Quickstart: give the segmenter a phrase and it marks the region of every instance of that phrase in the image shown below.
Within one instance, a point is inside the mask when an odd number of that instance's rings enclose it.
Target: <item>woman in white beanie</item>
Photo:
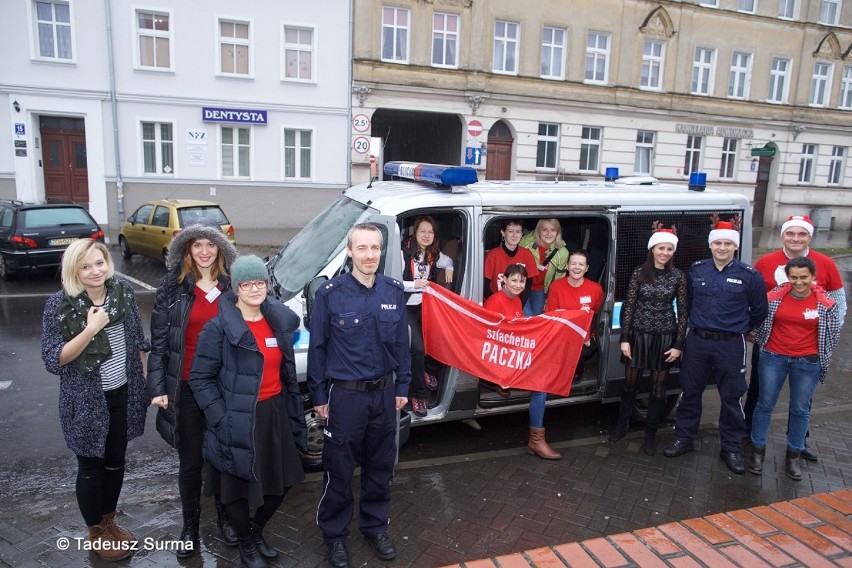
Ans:
[[[622,306],[620,320],[621,329],[620,346],[625,367],[625,385],[622,393],[618,421],[609,438],[614,443],[626,435],[635,402],[638,382],[646,368],[650,370],[651,380],[645,435],[644,452],[651,457],[656,453],[656,432],[665,414],[665,390],[670,367],[680,356],[687,329],[687,286],[685,274],[671,264],[678,241],[675,228],[666,229],[657,221],[651,226],[654,230],[648,242],[648,253],[645,263],[633,271],[627,297]],[[677,313],[672,309],[673,300],[676,304]]]

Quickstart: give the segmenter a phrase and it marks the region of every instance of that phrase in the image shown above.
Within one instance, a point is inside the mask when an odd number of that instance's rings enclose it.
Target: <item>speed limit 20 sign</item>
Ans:
[[[370,141],[368,137],[362,136],[357,136],[353,141],[353,148],[357,153],[361,154],[365,154],[369,152],[370,148]]]

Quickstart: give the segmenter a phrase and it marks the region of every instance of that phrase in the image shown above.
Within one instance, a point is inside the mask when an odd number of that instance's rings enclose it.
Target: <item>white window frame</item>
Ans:
[[[253,149],[254,135],[254,128],[250,125],[234,123],[235,124],[220,124],[218,129],[219,137],[218,145],[219,151],[219,174],[221,179],[234,179],[251,180],[254,169],[253,159],[254,155]],[[249,154],[248,159],[248,163],[249,173],[244,173],[239,170],[239,150],[241,145],[239,143],[239,129],[244,129],[248,130],[249,136],[248,150]],[[229,175],[225,174],[224,151],[225,147],[224,136],[225,129],[232,129],[234,142],[230,145],[234,151],[232,157],[233,174]]]
[[[852,65],[846,65],[843,69],[843,74],[841,80],[839,108],[844,109],[852,109]]]
[[[662,90],[665,59],[665,42],[649,39],[645,39],[643,43],[643,50],[642,63],[640,77],[640,89],[645,90],[660,91]],[[654,53],[654,48],[659,48],[659,53]],[[656,71],[656,81],[651,80],[655,75]],[[649,48],[651,48],[651,52],[649,54]]]
[[[137,123],[138,133],[137,140],[139,141],[138,164],[138,171],[140,176],[149,177],[175,177],[177,168],[176,135],[176,128],[174,120],[166,119],[160,119],[140,118]],[[154,150],[155,172],[145,172],[145,145],[147,141],[154,144]],[[171,150],[172,172],[164,172],[163,153],[165,145],[171,145]],[[154,124],[154,140],[145,140],[144,127],[145,124]],[[169,142],[162,139],[162,125],[167,125],[171,127],[171,134],[172,138]]]
[[[698,172],[702,171],[702,164],[704,140],[704,136],[692,135],[688,135],[685,147],[684,167],[683,172],[684,176],[688,176],[693,172]]]
[[[315,46],[317,45],[317,30],[313,25],[288,22],[283,22],[280,28],[281,32],[281,71],[281,81],[313,84],[317,82],[317,51]],[[301,60],[301,55],[306,53],[310,55],[311,61],[310,78],[294,77],[287,76],[288,55],[288,51],[295,51],[299,53]],[[287,30],[292,30],[300,32],[310,31],[311,35],[311,44],[309,45],[302,43],[291,43],[287,41]]]
[[[611,34],[603,32],[589,31],[587,35],[584,63],[584,84],[591,84],[604,85],[608,84],[608,76],[610,61],[610,55],[612,40]],[[603,59],[603,77],[598,79],[598,65]],[[600,44],[601,40],[605,40],[605,46],[601,48]]]
[[[496,19],[494,27],[492,67],[492,72],[505,75],[517,75],[519,65],[520,27],[520,23],[507,20],[502,20]],[[513,38],[509,32],[510,29],[514,29],[515,33]],[[502,33],[499,31],[502,26]],[[509,68],[511,62],[511,68]]]
[[[816,160],[818,155],[818,146],[815,144],[803,144],[800,156],[800,161],[797,181],[801,184],[813,184],[816,164]]]
[[[453,69],[458,68],[459,57],[460,17],[458,14],[439,12],[434,12],[432,18],[432,40],[431,63],[432,67]],[[448,62],[447,57],[448,46],[452,46],[451,51],[453,60]],[[455,31],[451,31],[449,24],[451,20],[455,20]],[[436,63],[436,58],[441,60]],[[441,21],[436,21],[439,17]]]
[[[736,138],[723,138],[719,175],[720,179],[733,180],[736,178],[738,158],[737,157],[739,146],[739,140]]]
[[[76,63],[76,44],[74,3],[64,0],[31,0],[31,9],[28,15],[30,20],[33,40],[31,44],[31,58],[35,60],[69,64]],[[41,25],[50,25],[53,55],[49,56],[41,54]],[[61,57],[57,55],[60,43],[59,38],[59,28],[68,28],[70,57]],[[50,4],[52,20],[40,20],[38,14],[38,4]],[[69,22],[56,21],[56,5],[67,6],[69,14]]]
[[[834,26],[838,25],[842,7],[842,0],[822,0],[820,7],[820,14],[819,23],[826,25],[830,25]]]
[[[716,60],[716,48],[696,47],[694,51],[691,90],[691,94],[701,96],[712,96],[714,91],[714,84]]]
[[[639,174],[643,174],[652,175],[654,166],[654,144],[656,137],[656,132],[647,130],[637,130],[634,163],[634,175]],[[647,169],[642,167],[642,162],[647,162]]]
[[[737,0],[737,11],[741,13],[755,14],[757,11],[757,0]]]
[[[581,126],[581,133],[579,169],[582,172],[588,172],[599,173],[600,169],[602,141],[602,127],[586,126]],[[595,160],[594,168],[583,167],[589,166],[591,151],[594,148]],[[595,132],[597,133],[597,138],[587,136],[587,132],[590,135]],[[585,165],[583,159],[584,149],[586,153]]]
[[[536,155],[536,171],[556,171],[559,166],[559,154],[560,126],[556,123],[548,123],[542,122],[538,124],[537,148]],[[548,161],[552,161],[553,165],[548,165]],[[541,132],[544,128],[544,133]]]
[[[781,104],[787,104],[792,64],[792,60],[787,58],[773,57],[771,60],[769,86],[769,90],[766,101],[770,103]],[[784,69],[780,70],[777,64],[784,63]],[[780,80],[780,94],[778,83]]]
[[[281,134],[282,148],[282,179],[286,181],[310,181],[314,180],[316,148],[316,133],[314,128],[308,127],[282,126]],[[293,148],[295,161],[293,165],[296,176],[287,176],[287,154],[286,135],[288,131],[295,132],[296,144]],[[308,176],[302,175],[301,166],[302,162],[301,155],[306,149],[310,153],[309,158],[309,165],[310,171]],[[309,134],[311,139],[310,143],[307,147],[302,145],[302,137],[303,133]]]
[[[243,19],[234,17],[220,16],[216,16],[215,20],[217,44],[216,55],[216,68],[215,75],[221,76],[239,78],[253,78],[254,74],[253,64],[254,48],[253,34],[254,30],[254,23],[252,19]],[[247,62],[248,67],[246,73],[232,72],[227,72],[223,71],[222,49],[226,44],[233,46],[235,53],[238,46],[243,46],[247,48],[248,61]],[[225,24],[244,25],[248,26],[248,39],[233,37],[223,37],[221,33],[221,24]],[[234,56],[236,59],[236,52]]]
[[[382,6],[381,35],[381,60],[392,63],[405,64],[409,64],[410,40],[411,9],[393,6]],[[387,33],[391,34],[391,50],[390,57],[385,56]],[[385,24],[385,16],[389,13],[393,15],[393,22]],[[405,14],[405,24],[400,24],[400,14]],[[403,53],[397,53],[397,48],[401,49]],[[400,38],[401,35],[405,37]]]
[[[782,19],[792,20],[798,18],[799,2],[796,0],[779,0],[778,17]]]
[[[706,7],[718,8],[719,4],[718,5],[718,0],[699,0],[699,5]]]
[[[825,61],[815,61],[813,69],[811,91],[809,99],[809,106],[816,107],[825,107],[829,104],[832,85],[833,68],[833,64]]]
[[[827,184],[829,185],[836,186],[843,185],[846,153],[847,148],[842,146],[834,146],[832,149],[831,159],[829,163],[829,168]]]
[[[565,69],[567,38],[567,29],[550,26],[544,26],[542,30],[541,60],[540,64],[541,78],[546,79],[561,80],[565,78]],[[549,69],[546,73],[546,61]],[[557,41],[557,35],[561,37]]]
[[[154,8],[135,6],[131,11],[132,24],[131,28],[134,32],[132,39],[133,43],[134,63],[134,68],[140,70],[159,72],[168,72],[170,73],[175,71],[175,63],[174,50],[175,46],[174,35],[174,21],[172,9]],[[160,39],[167,39],[169,47],[169,67],[143,65],[141,60],[142,54],[140,43],[142,37],[149,37],[155,40]],[[168,17],[169,27],[168,32],[139,28],[139,14],[148,14],[164,16]],[[154,52],[156,56],[157,51],[155,46]]]
[[[732,53],[728,92],[728,98],[742,100],[748,100],[750,92],[751,74],[753,55],[749,53],[735,51]]]

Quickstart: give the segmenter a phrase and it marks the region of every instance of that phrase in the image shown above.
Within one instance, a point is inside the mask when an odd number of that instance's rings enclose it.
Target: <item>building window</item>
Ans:
[[[829,165],[828,184],[833,185],[841,185],[843,181],[844,167],[845,147],[833,146],[831,161]]]
[[[840,14],[841,0],[822,0],[822,4],[820,16],[820,23],[830,25],[838,25],[838,18]]]
[[[174,174],[174,152],[173,125],[169,123],[141,122],[142,135],[143,169],[144,174]]]
[[[840,108],[847,109],[852,109],[852,66],[844,66],[843,75],[841,83],[840,104]]]
[[[732,57],[728,95],[730,98],[741,99],[748,99],[751,73],[751,54],[738,52],[733,52]]]
[[[653,170],[653,163],[654,131],[637,131],[636,142],[634,168],[634,174],[651,174]]]
[[[70,11],[70,5],[66,2],[35,2],[35,7],[39,57],[45,59],[61,59],[68,60],[72,59],[72,33]]]
[[[790,60],[779,58],[773,58],[771,64],[769,90],[767,101],[775,103],[786,103],[787,96],[788,78],[790,66]]]
[[[802,147],[798,177],[798,182],[803,183],[813,183],[814,161],[816,154],[816,144],[803,144]]]
[[[585,171],[598,172],[599,168],[599,160],[601,133],[601,129],[596,127],[582,127],[581,136],[580,161],[579,169]]]
[[[796,16],[796,0],[779,0],[779,10],[778,14],[779,18],[788,19],[794,19]]]
[[[237,21],[219,20],[220,73],[227,75],[250,76],[250,39],[249,34],[250,26],[249,22]]]
[[[816,62],[814,65],[810,98],[809,105],[819,107],[826,106],[828,102],[828,95],[831,89],[830,82],[833,67],[831,64],[823,62]]]
[[[756,12],[756,0],[737,0],[737,11],[747,13],[752,13],[752,14]]]
[[[138,43],[138,65],[143,68],[164,69],[172,69],[170,15],[166,13],[152,12],[137,10],[136,16]]]
[[[538,138],[536,164],[536,168],[541,169],[556,169],[557,165],[559,134],[559,128],[558,124],[539,123],[538,130]]]
[[[247,127],[231,127],[221,126],[222,177],[237,177],[248,178],[250,174],[251,150],[251,130]]]
[[[284,70],[283,77],[287,80],[313,81],[314,77],[313,67],[314,63],[313,44],[314,30],[310,28],[288,26],[284,26],[283,33]]]
[[[493,51],[493,71],[496,73],[513,74],[517,73],[519,38],[519,23],[497,20],[495,24]]]
[[[699,0],[699,5],[707,7],[718,7],[718,0]]]
[[[608,70],[610,43],[610,35],[596,32],[589,32],[587,38],[584,79],[586,83],[605,84],[608,82]]]
[[[409,21],[409,9],[390,7],[383,7],[382,36],[382,60],[400,63],[408,63]]]
[[[684,175],[688,176],[690,173],[700,171],[701,165],[701,155],[702,151],[703,137],[701,136],[688,135],[687,140],[684,164]]]
[[[664,43],[659,41],[651,40],[645,40],[643,47],[643,54],[640,86],[645,89],[658,90],[662,89],[662,76],[664,65]]]
[[[541,61],[541,77],[552,79],[564,79],[565,46],[566,40],[566,30],[558,28],[544,27],[542,38]]]
[[[699,47],[695,49],[691,93],[697,95],[711,95],[713,88],[713,79],[715,72],[715,49]]]
[[[312,177],[312,131],[306,130],[284,129],[284,178],[292,178],[307,179]]]
[[[433,22],[432,29],[432,65],[436,67],[458,68],[458,50],[459,16],[454,14],[436,13],[432,17]]]
[[[720,170],[720,178],[725,179],[732,179],[735,177],[737,154],[738,140],[734,138],[726,138],[723,140],[722,151],[722,156]]]

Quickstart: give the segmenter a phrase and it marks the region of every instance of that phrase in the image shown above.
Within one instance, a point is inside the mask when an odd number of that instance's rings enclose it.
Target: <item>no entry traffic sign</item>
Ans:
[[[482,134],[483,128],[482,123],[478,120],[474,119],[468,123],[468,132],[470,136],[474,137],[478,137]]]

